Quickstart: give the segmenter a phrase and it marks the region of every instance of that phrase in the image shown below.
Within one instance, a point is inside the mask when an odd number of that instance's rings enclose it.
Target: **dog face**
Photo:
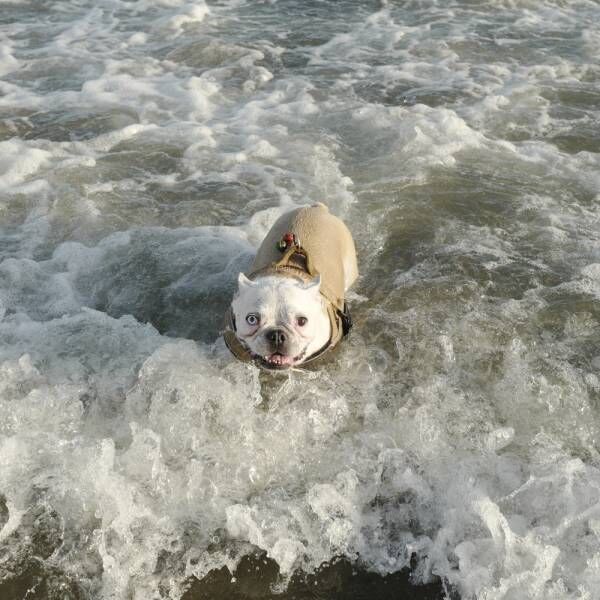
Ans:
[[[331,327],[323,298],[320,293],[320,276],[307,284],[289,277],[265,276],[251,282],[245,275],[240,273],[238,280],[238,291],[232,303],[236,326],[236,336],[250,351],[254,358],[260,361],[262,365],[272,369],[286,369],[300,364],[329,341],[331,333]]]

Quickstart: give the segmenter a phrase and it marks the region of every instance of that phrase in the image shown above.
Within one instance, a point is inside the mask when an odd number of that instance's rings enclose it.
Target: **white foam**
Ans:
[[[4,36],[0,36],[0,77],[8,74],[18,69],[21,63],[15,58],[11,51],[12,49],[10,44],[6,40]]]
[[[30,509],[57,511],[64,542],[50,560],[104,598],[181,596],[184,579],[226,566],[233,570],[241,555],[258,546],[279,564],[284,580],[298,567],[310,570],[341,553],[382,574],[408,566],[416,553],[415,582],[441,577],[464,597],[510,600],[594,598],[598,585],[600,519],[596,403],[599,387],[595,304],[600,294],[598,239],[599,158],[590,142],[595,136],[598,37],[590,24],[599,20],[598,4],[494,1],[480,6],[433,2],[385,3],[373,14],[316,3],[310,22],[298,11],[290,32],[274,26],[288,18],[281,3],[212,3],[166,0],[123,3],[105,0],[21,22],[18,1],[9,6],[15,20],[0,49],[0,187],[3,193],[0,209],[0,494],[6,497],[9,515],[0,535],[9,557],[19,553],[17,538],[31,534]],[[321,371],[272,378],[232,359],[217,336],[238,270],[244,270],[269,227],[287,209],[320,200],[348,221],[358,243],[362,277],[355,292],[353,333]]]
[[[48,164],[51,156],[50,152],[29,145],[19,140],[13,139],[0,142],[0,187],[4,189],[24,183],[29,177],[33,175],[41,168]]]
[[[95,138],[85,146],[96,151],[107,152],[120,143],[133,138],[142,133],[150,132],[156,129],[157,125],[151,124],[146,125],[140,124],[134,124],[125,127],[122,129],[110,132],[99,136]]]
[[[184,12],[172,17],[168,21],[168,27],[174,31],[175,35],[180,35],[184,32],[185,26],[194,23],[202,23],[206,17],[210,12],[204,1],[193,5]]]

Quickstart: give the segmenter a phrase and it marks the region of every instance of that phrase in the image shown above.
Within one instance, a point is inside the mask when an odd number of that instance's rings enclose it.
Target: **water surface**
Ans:
[[[592,0],[321,1],[81,0],[0,3],[0,592],[20,598],[28,587],[41,598],[148,599],[208,594],[251,561],[267,561],[247,583],[258,594],[299,593],[298,572],[307,573],[318,597],[339,597],[314,570],[343,556],[331,573],[341,581],[354,568],[362,585],[377,574],[401,588],[399,573],[412,566],[411,581],[425,593],[497,600],[597,599],[600,580],[600,325],[600,5]],[[245,269],[263,235],[283,210],[321,200],[348,223],[357,242],[361,275],[351,300],[356,325],[348,342],[319,370],[274,377],[232,360],[218,336],[238,271]]]

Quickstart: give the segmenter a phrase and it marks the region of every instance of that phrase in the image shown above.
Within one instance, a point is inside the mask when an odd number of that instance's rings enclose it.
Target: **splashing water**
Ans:
[[[61,1],[0,0],[0,592],[44,580],[48,597],[120,599],[180,598],[189,580],[226,565],[233,571],[240,558],[257,547],[278,563],[283,587],[297,568],[309,572],[340,554],[371,571],[388,574],[415,563],[415,583],[440,579],[463,598],[577,600],[600,598],[600,376],[600,6],[592,0],[509,0],[316,1],[89,0]],[[325,201],[356,235],[361,274],[352,302],[356,328],[337,354],[318,370],[273,377],[232,360],[219,337],[222,316],[232,294],[236,274],[247,267],[261,238],[283,210],[312,201]]]

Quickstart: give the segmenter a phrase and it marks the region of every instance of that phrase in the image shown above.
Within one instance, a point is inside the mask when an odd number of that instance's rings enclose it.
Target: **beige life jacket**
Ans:
[[[249,279],[254,279],[260,276],[276,275],[296,278],[308,283],[321,274],[320,292],[326,302],[326,307],[331,327],[330,339],[323,347],[302,362],[302,366],[311,363],[336,346],[351,329],[352,323],[347,304],[344,299],[343,272],[337,262],[341,258],[329,256],[321,242],[312,242],[318,237],[323,237],[323,228],[329,225],[328,236],[336,235],[335,227],[329,218],[334,218],[323,204],[316,207],[302,208],[292,212],[277,221],[261,245],[253,264]],[[230,307],[225,316],[225,330],[223,334],[225,343],[235,357],[243,361],[252,361],[253,359],[248,349],[236,336],[236,326],[233,311]]]

